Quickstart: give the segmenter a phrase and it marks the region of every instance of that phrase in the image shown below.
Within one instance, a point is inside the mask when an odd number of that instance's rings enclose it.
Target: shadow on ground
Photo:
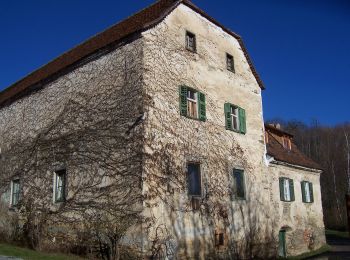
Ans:
[[[333,260],[340,259],[348,259],[350,260],[350,238],[344,238],[334,235],[327,234],[326,237],[327,242],[331,247],[332,248],[330,252],[324,253],[320,255],[308,258],[306,259],[329,259]]]

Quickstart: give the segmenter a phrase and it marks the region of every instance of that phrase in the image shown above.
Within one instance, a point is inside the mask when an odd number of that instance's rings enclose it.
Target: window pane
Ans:
[[[187,114],[189,117],[198,118],[198,112],[197,95],[198,97],[197,92],[196,92],[192,90],[188,90],[187,97]]]
[[[201,182],[200,169],[200,165],[191,163],[192,164],[188,164],[188,187],[189,195],[200,196],[201,196]]]
[[[291,200],[290,196],[289,181],[288,179],[284,179],[284,197],[286,201],[290,201]]]
[[[245,198],[244,178],[243,172],[244,171],[236,170],[234,171],[235,189],[235,194],[237,198]]]
[[[311,202],[310,193],[310,186],[308,185],[310,185],[307,181],[305,184],[305,196],[306,202]]]
[[[196,100],[196,92],[191,90],[188,90],[188,94],[187,97],[191,99]]]
[[[12,182],[12,205],[17,205],[19,200],[20,189],[20,185],[19,180],[16,180]]]
[[[56,173],[56,184],[55,197],[56,201],[60,201],[64,200],[65,196],[65,171],[61,171]]]
[[[226,58],[227,68],[229,71],[234,71],[234,69],[233,56],[232,56],[228,54],[227,54]]]
[[[192,51],[195,51],[195,35],[189,32],[187,32],[186,35],[186,48]]]

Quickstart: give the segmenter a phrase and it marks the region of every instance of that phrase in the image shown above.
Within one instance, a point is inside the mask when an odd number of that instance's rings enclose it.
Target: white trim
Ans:
[[[12,207],[12,201],[13,187],[13,181],[11,181],[10,186],[10,201],[9,199],[10,203],[9,201],[9,206]]]
[[[19,201],[20,198],[19,197],[20,195],[18,197],[17,204],[15,205],[13,205],[13,198],[14,186],[14,182],[17,181],[19,182],[19,192],[18,190],[19,194],[20,194],[20,179],[18,178],[16,179],[11,180],[10,189],[11,187],[10,198],[10,205],[8,206],[12,207],[17,205]]]
[[[323,171],[318,169],[305,167],[303,166],[292,164],[276,160],[272,157],[270,157],[274,159],[272,160],[270,160],[269,163],[276,164],[276,165],[280,165],[288,167],[290,167],[303,170],[308,171],[315,173],[319,173],[319,174],[323,172]],[[269,156],[268,153],[267,156]]]
[[[56,172],[54,172],[53,177],[53,195],[52,200],[53,198],[53,203],[56,203],[55,196],[56,198]]]
[[[285,178],[283,178],[283,188],[284,200],[287,201],[291,201],[291,196],[290,185],[290,181],[292,180]]]

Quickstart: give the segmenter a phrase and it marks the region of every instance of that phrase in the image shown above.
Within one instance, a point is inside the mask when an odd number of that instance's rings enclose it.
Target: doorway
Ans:
[[[286,230],[282,229],[279,232],[279,238],[278,255],[280,257],[284,257],[282,258],[286,257]]]

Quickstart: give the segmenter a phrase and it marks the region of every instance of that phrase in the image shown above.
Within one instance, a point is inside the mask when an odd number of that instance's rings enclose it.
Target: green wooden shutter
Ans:
[[[187,116],[187,90],[188,90],[187,86],[180,86],[179,89],[179,95],[180,111],[180,115],[185,116]]]
[[[198,103],[199,119],[202,121],[206,121],[206,105],[205,94],[204,94],[200,92],[198,92],[198,97],[199,101]]]
[[[303,180],[301,183],[302,198],[302,202],[304,202],[305,204],[306,200],[305,185],[305,183]]]
[[[282,201],[285,201],[284,194],[284,178],[282,177],[280,177],[279,180],[280,196],[280,200]]]
[[[291,201],[294,201],[295,200],[294,187],[294,183],[292,179],[289,179],[289,183],[290,187],[289,185],[290,191],[290,195]]]
[[[232,130],[232,126],[231,109],[231,104],[229,103],[225,103],[224,106],[225,119],[225,123],[226,129],[231,130]]]
[[[314,202],[313,189],[313,184],[311,183],[309,183],[310,197],[310,202]]]
[[[246,117],[245,110],[241,108],[239,108],[239,120],[240,132],[243,134],[247,133],[246,132]]]

